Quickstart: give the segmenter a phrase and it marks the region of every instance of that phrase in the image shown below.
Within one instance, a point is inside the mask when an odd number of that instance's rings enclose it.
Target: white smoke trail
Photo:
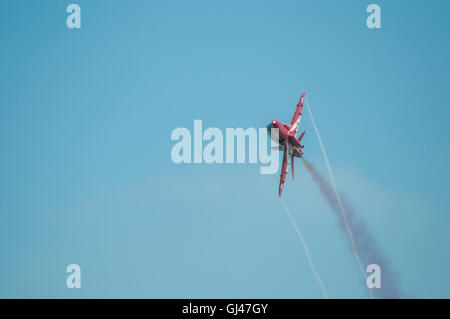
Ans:
[[[346,230],[350,238],[353,253],[361,271],[365,279],[367,279],[367,275],[361,261],[357,251],[355,241],[349,224],[346,216],[345,209],[336,187],[334,180],[334,178],[327,154],[318,129],[316,124],[307,98],[306,97],[305,101],[315,132],[318,139],[329,175],[331,184],[337,200],[344,222]],[[372,289],[369,287],[370,297],[373,298]]]
[[[301,232],[298,227],[293,216],[282,198],[280,198],[285,209],[297,233],[302,243],[309,263],[310,267],[316,278],[321,288],[323,294],[326,299],[328,299],[328,295],[324,285],[314,265],[311,257],[309,251],[308,247]]]

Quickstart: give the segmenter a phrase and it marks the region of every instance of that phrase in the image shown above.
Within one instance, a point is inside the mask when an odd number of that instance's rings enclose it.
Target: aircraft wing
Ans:
[[[289,158],[287,147],[284,148],[283,160],[280,178],[279,191],[279,196],[281,197],[285,181],[288,170],[288,156]]]
[[[295,135],[297,134],[298,126],[299,128],[302,113],[304,100],[305,98],[305,92],[303,92],[301,96],[292,120],[290,126],[289,133],[294,132],[294,136]]]

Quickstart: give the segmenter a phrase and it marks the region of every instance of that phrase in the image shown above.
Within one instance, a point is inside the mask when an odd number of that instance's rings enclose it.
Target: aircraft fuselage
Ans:
[[[289,126],[280,122],[274,119],[267,127],[268,133],[271,139],[278,143],[279,147],[282,148],[287,147],[289,152],[291,156],[300,157],[303,155],[302,149],[298,147],[294,144],[297,140],[293,132],[289,132]],[[272,128],[278,128],[278,135],[276,131],[272,131]]]

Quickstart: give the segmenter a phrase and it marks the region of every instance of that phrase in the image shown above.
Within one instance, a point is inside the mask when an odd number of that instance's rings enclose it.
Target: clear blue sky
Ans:
[[[397,272],[407,297],[450,298],[449,163],[450,39],[449,1],[142,1],[71,1],[82,6],[82,30],[69,30],[66,26],[66,1],[0,1],[0,297],[163,297],[321,298],[320,289],[309,267],[303,250],[277,195],[278,175],[259,175],[259,165],[174,165],[170,159],[170,131],[179,126],[192,129],[193,119],[202,119],[205,127],[264,127],[273,119],[289,122],[301,92],[305,89],[335,172],[337,184],[369,224],[372,233]],[[366,298],[367,294],[346,238],[311,178],[299,163],[296,167],[296,180],[287,180],[284,196],[310,246],[311,254],[331,298]],[[309,118],[305,116],[302,124],[305,129],[305,157],[324,173],[326,169]],[[372,2],[381,6],[382,30],[369,30],[366,26],[366,6]],[[66,265],[78,263],[82,271],[82,289],[66,289]]]

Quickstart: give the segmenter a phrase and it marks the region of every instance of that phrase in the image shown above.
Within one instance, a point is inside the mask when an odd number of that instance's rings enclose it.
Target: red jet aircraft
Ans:
[[[302,148],[305,146],[300,143],[306,131],[302,132],[298,139],[296,137],[302,113],[303,105],[305,97],[305,92],[303,92],[301,96],[292,120],[290,125],[284,124],[276,120],[272,121],[267,127],[268,133],[273,140],[277,142],[280,146],[273,148],[284,152],[283,161],[280,178],[279,191],[279,196],[281,197],[288,169],[288,165],[292,165],[292,178],[294,178],[294,158],[296,157],[301,158],[303,154]],[[272,132],[271,128],[278,129],[278,135],[275,130]]]

